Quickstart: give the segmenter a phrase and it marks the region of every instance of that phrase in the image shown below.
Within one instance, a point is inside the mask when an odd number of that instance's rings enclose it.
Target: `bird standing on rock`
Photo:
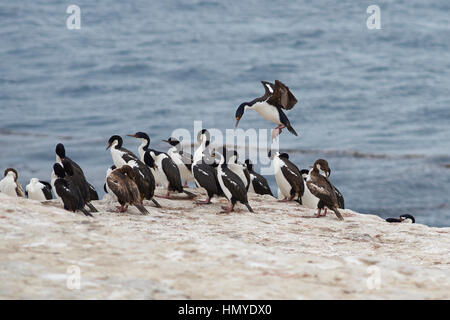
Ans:
[[[22,197],[26,196],[21,185],[18,181],[18,173],[15,169],[11,168],[7,168],[4,173],[4,177],[0,182],[0,193],[3,193],[13,197]]]
[[[339,205],[337,197],[334,189],[327,177],[327,172],[330,171],[327,160],[322,159],[316,160],[310,173],[306,181],[307,186],[313,195],[319,198],[318,209],[318,214],[314,217],[320,217],[321,209],[327,207],[334,212],[339,220],[344,220],[339,210]],[[322,171],[326,174],[321,174]]]
[[[143,205],[143,199],[140,192],[138,187],[135,181],[135,174],[132,168],[128,165],[124,165],[120,168],[110,171],[107,178],[107,185],[109,189],[116,196],[118,201],[120,205],[119,212],[125,212],[128,208],[129,205],[133,205],[143,214],[148,214],[148,212]]]
[[[114,164],[116,168],[120,168],[124,165],[128,165],[132,168],[135,173],[135,180],[137,184],[142,197],[153,202],[157,208],[161,208],[160,204],[154,199],[155,181],[154,177],[149,167],[139,160],[137,156],[126,148],[122,147],[123,141],[121,137],[117,135],[112,135],[108,141],[108,145],[106,150],[110,149],[111,154]]]

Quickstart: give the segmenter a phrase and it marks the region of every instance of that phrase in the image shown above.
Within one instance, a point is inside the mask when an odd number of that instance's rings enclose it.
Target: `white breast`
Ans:
[[[42,190],[43,187],[44,189],[44,185],[40,183],[31,183],[26,186],[26,190],[28,194],[28,198],[33,200],[44,201],[46,200],[45,196]]]
[[[273,161],[275,178],[278,186],[279,190],[283,196],[284,197],[288,197],[290,196],[290,192],[292,188],[291,186],[284,176],[281,170],[282,167],[287,165],[280,158],[276,157],[275,157]]]
[[[15,184],[14,178],[10,176],[7,176],[1,180],[0,183],[0,192],[8,195],[13,197],[17,197],[16,186],[17,188],[16,182]]]
[[[237,175],[241,179],[244,184],[246,187],[248,182],[244,172],[243,169],[242,165],[233,163],[228,165],[228,168]]]
[[[127,164],[123,158],[122,157],[124,154],[125,153],[113,147],[111,150],[112,159],[116,168],[120,168],[124,165]]]
[[[258,102],[254,104],[251,108],[258,112],[263,118],[279,125],[281,124],[278,109],[275,107],[270,105],[266,102],[262,102]]]
[[[223,180],[223,178],[222,178],[225,174],[222,170],[222,169],[219,165],[218,172],[218,180],[221,187],[226,197],[230,200],[232,196],[231,192],[225,187]]]

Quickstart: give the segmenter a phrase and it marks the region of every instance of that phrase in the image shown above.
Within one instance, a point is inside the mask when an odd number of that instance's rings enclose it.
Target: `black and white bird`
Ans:
[[[228,168],[228,159],[227,151],[224,146],[221,153],[215,152],[221,159],[219,165],[217,169],[217,174],[219,183],[223,192],[230,203],[230,207],[221,207],[225,210],[221,213],[229,213],[233,210],[235,205],[238,201],[245,205],[250,212],[255,213],[249,204],[247,194],[247,190],[243,182],[239,176],[233,172]]]
[[[307,207],[313,209],[317,209],[318,207],[319,199],[315,196],[314,196],[306,185],[306,182],[310,173],[313,169],[307,170],[302,168],[301,173],[303,178],[305,182],[305,186],[306,186],[304,194],[302,198],[302,204]],[[331,185],[336,195],[338,203],[338,209],[345,209],[345,201],[343,196],[341,192],[332,184],[330,180],[331,170],[329,167],[327,172],[320,172],[323,176],[327,178]],[[326,214],[327,208],[324,208]]]
[[[125,212],[128,208],[129,205],[134,205],[142,214],[146,214],[150,213],[144,207],[139,189],[135,181],[135,173],[131,167],[127,165],[124,165],[120,168],[114,169],[108,174],[106,184],[111,193],[115,195],[120,205],[119,212]]]
[[[256,172],[255,171],[252,162],[248,159],[245,160],[245,165],[249,173],[251,182],[249,187],[248,192],[263,195],[269,195],[273,196],[273,194],[267,181],[263,176]]]
[[[289,155],[286,153],[282,153],[276,152],[272,155],[271,151],[269,151],[269,156],[273,161],[273,165],[275,177],[279,191],[284,199],[280,201],[289,201],[294,200],[302,204],[301,197],[303,196],[305,187],[304,182],[302,176],[298,167],[289,160]]]
[[[53,175],[55,175],[54,184],[54,188],[55,194],[62,204],[65,209],[73,212],[80,211],[87,216],[93,217],[92,215],[84,209],[85,203],[83,199],[80,191],[75,183],[70,179],[66,179],[66,173],[67,171],[71,172],[72,168],[70,165],[65,168],[59,163],[55,163],[53,167]]]
[[[41,201],[50,200],[52,199],[52,193],[51,188],[52,190],[51,184],[45,181],[41,181],[37,178],[31,178],[29,184],[25,186],[27,187],[25,188],[26,192],[26,196],[27,195],[29,199]]]
[[[103,198],[109,202],[118,202],[117,196],[116,196],[108,186],[107,184],[107,180],[112,171],[116,169],[116,167],[117,166],[113,165],[107,169],[105,181],[103,188],[105,193],[105,198]]]
[[[149,167],[142,162],[137,156],[126,148],[122,147],[123,143],[123,139],[119,135],[114,135],[110,137],[106,150],[110,149],[114,165],[118,168],[120,168],[124,165],[127,165],[131,167],[135,173],[135,180],[140,192],[142,200],[143,199],[151,200],[154,203],[156,207],[161,207],[159,203],[154,198],[155,184],[155,180],[153,175]]]
[[[238,175],[240,179],[241,179],[245,186],[247,191],[248,191],[251,184],[251,178],[248,170],[246,166],[238,161],[238,153],[235,149],[232,154],[230,156],[227,162],[228,168],[237,175]]]
[[[183,179],[184,183],[183,187],[185,188],[188,187],[188,183],[194,181],[194,177],[192,173],[193,156],[183,150],[180,142],[177,138],[170,137],[166,140],[161,140],[167,143],[172,146],[167,153],[171,159],[175,162],[179,169],[182,180]]]
[[[202,188],[206,191],[207,195],[206,200],[196,202],[196,204],[211,204],[211,199],[214,195],[218,196],[222,196],[224,195],[218,180],[217,173],[217,165],[211,155],[209,150],[210,142],[210,134],[205,128],[199,132],[197,139],[199,145],[194,154],[192,169],[192,173],[197,187]]]
[[[11,168],[7,168],[4,172],[4,177],[0,182],[0,192],[13,197],[23,197],[26,195],[25,194],[21,185],[18,181],[18,173],[15,169]]]
[[[311,209],[316,209],[318,208],[319,198],[313,195],[309,189],[306,184],[307,179],[309,175],[310,170],[304,169],[303,168],[300,172],[304,181],[305,185],[305,188],[304,193],[301,199],[302,199],[302,204],[307,207]]]
[[[91,211],[92,212],[98,212],[98,210],[94,207],[90,201],[97,199],[98,201],[98,195],[94,188],[87,180],[81,167],[74,161],[70,158],[66,156],[65,148],[63,144],[58,143],[55,150],[56,154],[56,162],[61,164],[64,168],[65,167],[64,163],[68,163],[71,165],[73,172],[72,178],[74,182],[78,187],[80,191],[84,201]]]
[[[256,98],[249,102],[242,103],[238,108],[235,115],[236,117],[236,128],[243,115],[245,110],[254,110],[260,114],[265,119],[277,124],[277,126],[272,132],[272,140],[281,133],[283,128],[287,128],[293,135],[298,136],[282,109],[289,110],[293,108],[297,102],[297,100],[288,87],[278,80],[275,80],[275,84],[264,81],[260,81],[265,89],[265,93],[262,97]]]
[[[127,136],[136,138],[137,139],[141,141],[141,143],[138,148],[138,152],[140,161],[144,163],[144,156],[146,151],[149,150],[150,141],[151,141],[149,136],[146,133],[142,132],[138,132],[134,134],[127,134]],[[156,186],[161,185],[162,183],[163,178],[160,171],[156,170],[152,167],[150,167],[151,173],[153,174]]]
[[[143,152],[143,161],[149,168],[153,169],[153,171],[158,178],[159,182],[167,191],[167,192],[164,198],[169,198],[170,191],[175,191],[187,194],[191,198],[195,197],[194,193],[184,190],[182,183],[180,172],[178,167],[168,154],[152,149],[148,148],[150,139],[146,133],[138,132],[133,135],[128,135],[148,142],[143,147],[144,141],[139,148],[139,153]]]
[[[318,211],[315,217],[320,217],[321,210],[326,207],[334,212],[339,220],[344,220],[339,210],[339,205],[337,197],[334,189],[327,177],[330,170],[327,161],[323,159],[319,159],[315,161],[312,169],[309,174],[307,178],[306,184],[311,193],[319,199],[318,207]]]
[[[386,221],[390,223],[415,223],[415,219],[412,215],[408,214],[402,214],[404,215],[400,215],[399,218],[387,218]]]

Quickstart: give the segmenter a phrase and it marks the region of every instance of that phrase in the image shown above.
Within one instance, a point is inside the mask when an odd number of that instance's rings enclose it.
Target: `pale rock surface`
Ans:
[[[450,299],[450,228],[433,228],[419,224],[390,224],[378,217],[345,210],[345,221],[341,222],[331,213],[325,218],[310,218],[314,212],[295,203],[281,203],[268,196],[250,195],[250,203],[257,214],[252,214],[239,204],[231,215],[219,215],[220,205],[226,205],[225,199],[214,199],[214,205],[198,206],[181,195],[175,195],[177,200],[157,199],[165,208],[157,209],[149,201],[145,203],[151,215],[141,216],[135,208],[130,208],[128,213],[116,213],[114,204],[102,200],[93,202],[101,212],[90,218],[63,210],[56,200],[44,203],[0,194],[0,299],[277,299]],[[72,279],[71,266],[79,267],[81,289],[69,289],[66,283]]]

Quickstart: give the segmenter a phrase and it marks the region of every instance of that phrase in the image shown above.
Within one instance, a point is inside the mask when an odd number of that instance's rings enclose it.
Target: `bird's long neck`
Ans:
[[[146,139],[142,139],[142,143],[141,144],[138,148],[138,150],[141,160],[145,159],[144,158],[145,151],[148,150],[149,144],[151,142]]]

